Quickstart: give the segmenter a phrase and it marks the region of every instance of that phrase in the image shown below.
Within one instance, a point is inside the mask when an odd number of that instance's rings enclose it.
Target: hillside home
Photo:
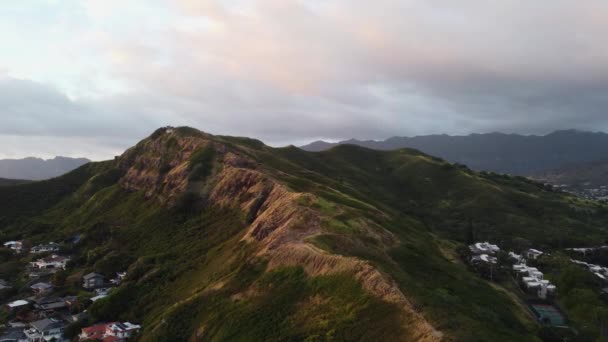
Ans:
[[[47,312],[54,311],[58,311],[64,309],[68,307],[68,303],[67,303],[65,298],[59,297],[47,297],[36,300],[34,305],[36,309]]]
[[[16,300],[5,305],[11,311],[13,310],[17,310],[25,307],[29,305],[30,304],[28,301],[24,300]]]
[[[65,269],[68,261],[70,260],[70,258],[57,255],[53,254],[44,258],[36,260],[36,261],[31,263],[32,266],[39,269],[47,269],[51,268],[58,269]]]
[[[475,255],[471,257],[470,262],[472,265],[487,264],[497,264],[498,260],[496,257],[491,256],[487,254],[482,254],[480,255]]]
[[[104,284],[104,278],[101,274],[95,273],[90,273],[83,276],[83,284],[82,286],[86,289],[95,289],[103,286]]]
[[[54,242],[49,242],[51,243],[38,245],[31,248],[30,253],[35,254],[37,254],[49,252],[55,252],[59,251],[60,247],[60,245]]]
[[[517,254],[513,252],[509,252],[509,254],[508,255],[510,260],[518,264],[523,262],[524,261],[525,261],[523,257],[522,256]]]
[[[551,299],[555,297],[557,289],[555,285],[551,284],[548,280],[544,280],[544,274],[534,267],[529,267],[524,264],[513,265],[513,270],[520,283],[520,286],[530,294],[542,299]]]
[[[494,255],[496,253],[500,251],[500,248],[496,245],[491,244],[488,242],[479,242],[469,246],[469,248],[472,253],[477,255],[482,254]]]
[[[107,326],[106,331],[106,336],[113,336],[125,340],[129,338],[135,334],[141,329],[141,325],[137,325],[127,322],[122,323],[112,323]]]
[[[44,295],[49,293],[53,291],[53,287],[52,285],[48,283],[47,283],[42,282],[31,285],[30,288],[35,294],[39,296]]]
[[[592,273],[598,278],[602,281],[608,283],[608,268],[593,264],[592,264],[582,261],[571,259],[571,262],[585,268],[590,272]]]
[[[529,249],[523,253],[525,258],[535,260],[539,257],[544,254],[543,252],[535,249]]]
[[[18,253],[22,252],[23,250],[23,241],[9,241],[5,243],[4,242],[4,247],[7,248],[11,249],[13,252]]]
[[[93,340],[119,342],[125,341],[138,332],[141,328],[141,326],[126,322],[122,323],[118,322],[112,322],[114,323],[99,324],[82,329],[79,337],[79,341]]]
[[[47,318],[42,320],[41,320],[30,323],[30,328],[23,331],[27,337],[29,342],[36,342],[59,341],[63,341],[63,334],[64,324],[57,320]]]
[[[107,324],[98,324],[88,327],[82,328],[79,337],[79,341],[103,341],[105,334]]]

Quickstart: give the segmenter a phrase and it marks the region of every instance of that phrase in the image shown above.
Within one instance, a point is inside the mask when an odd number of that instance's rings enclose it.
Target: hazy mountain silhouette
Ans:
[[[22,159],[8,159],[0,160],[0,178],[27,180],[40,180],[47,179],[59,176],[73,170],[91,161],[84,158],[77,158],[57,157],[47,160],[31,157]]]
[[[608,160],[608,134],[571,130],[563,130],[542,136],[532,135],[528,136],[515,134],[494,133],[482,134],[473,134],[465,136],[434,135],[410,137],[393,137],[383,141],[362,141],[353,139],[336,143],[327,143],[320,140],[300,148],[310,151],[322,151],[340,144],[352,144],[380,150],[389,150],[407,147],[417,149],[425,153],[446,159],[451,162],[464,164],[473,169],[520,175],[529,175],[540,171],[553,169],[572,164],[602,160]]]

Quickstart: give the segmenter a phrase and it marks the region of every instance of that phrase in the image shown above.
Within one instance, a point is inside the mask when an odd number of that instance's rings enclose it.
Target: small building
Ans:
[[[509,252],[509,254],[508,255],[510,260],[518,264],[523,262],[525,261],[523,257],[522,256],[517,254],[513,252]]]
[[[17,310],[25,307],[29,305],[30,304],[28,301],[24,300],[16,300],[7,304],[6,305],[7,308],[12,311],[13,310]]]
[[[47,318],[41,320],[30,323],[30,328],[23,331],[30,342],[63,341],[63,334],[64,324],[57,320]]]
[[[547,280],[544,279],[544,274],[534,267],[529,267],[524,264],[513,265],[513,271],[519,281],[520,285],[528,294],[536,296],[541,299],[545,300],[549,300],[554,298],[556,294],[557,288]]]
[[[141,326],[127,322],[122,323],[113,323],[109,324],[106,328],[106,336],[112,336],[121,339],[127,339],[137,333],[141,328]]]
[[[535,249],[528,249],[523,253],[525,257],[525,258],[535,260],[539,257],[544,254],[543,252]]]
[[[477,255],[482,254],[494,255],[496,253],[500,251],[500,249],[497,245],[491,244],[488,242],[479,242],[469,246],[469,248],[472,253]]]
[[[108,341],[116,341],[118,342],[125,341],[138,332],[141,328],[141,326],[126,322],[122,323],[118,322],[113,322],[111,323],[94,325],[89,327],[83,328],[79,337],[79,341],[93,340]]]
[[[49,242],[51,243],[38,245],[31,248],[30,253],[35,254],[45,253],[50,252],[56,252],[60,250],[60,246],[59,244],[54,242]]]
[[[18,253],[22,252],[23,250],[23,241],[19,240],[20,241],[10,241],[6,242],[3,244],[5,248],[8,248],[12,250],[13,252]]]
[[[83,276],[83,287],[86,289],[93,289],[101,287],[104,285],[104,278],[101,274],[95,273],[90,273]]]
[[[487,254],[482,254],[480,255],[475,255],[471,257],[470,262],[472,265],[487,264],[497,264],[498,260],[496,257],[491,256]]]
[[[48,297],[44,298],[39,299],[41,300],[36,300],[34,305],[36,309],[47,312],[58,311],[67,308],[68,304],[64,298],[58,297]]]
[[[41,283],[37,283],[30,286],[30,288],[37,296],[44,295],[50,293],[53,289],[53,285],[52,285],[48,283],[40,282]]]

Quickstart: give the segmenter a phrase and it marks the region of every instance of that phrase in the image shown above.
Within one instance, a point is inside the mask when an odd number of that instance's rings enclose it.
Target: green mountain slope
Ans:
[[[557,248],[593,243],[606,236],[607,208],[593,202],[584,202],[523,179],[478,173],[411,150],[375,151],[353,146],[341,146],[318,154],[293,148],[273,149],[251,139],[207,135],[191,128],[160,129],[114,161],[88,164],[63,177],[43,182],[0,188],[0,222],[4,239],[23,238],[34,243],[65,240],[78,234],[82,241],[68,251],[75,257],[67,279],[92,271],[108,275],[128,269],[128,278],[110,297],[97,302],[88,310],[95,320],[128,320],[143,323],[142,341],[208,340],[213,341],[343,340],[438,341],[537,340],[538,327],[508,293],[474,275],[458,260],[457,251],[469,239],[489,239],[507,247]]]

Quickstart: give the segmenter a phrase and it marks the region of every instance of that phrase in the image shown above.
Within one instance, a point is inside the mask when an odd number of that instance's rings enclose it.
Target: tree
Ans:
[[[53,285],[57,287],[61,287],[64,286],[68,276],[67,272],[64,270],[56,272],[51,278],[51,281]]]

